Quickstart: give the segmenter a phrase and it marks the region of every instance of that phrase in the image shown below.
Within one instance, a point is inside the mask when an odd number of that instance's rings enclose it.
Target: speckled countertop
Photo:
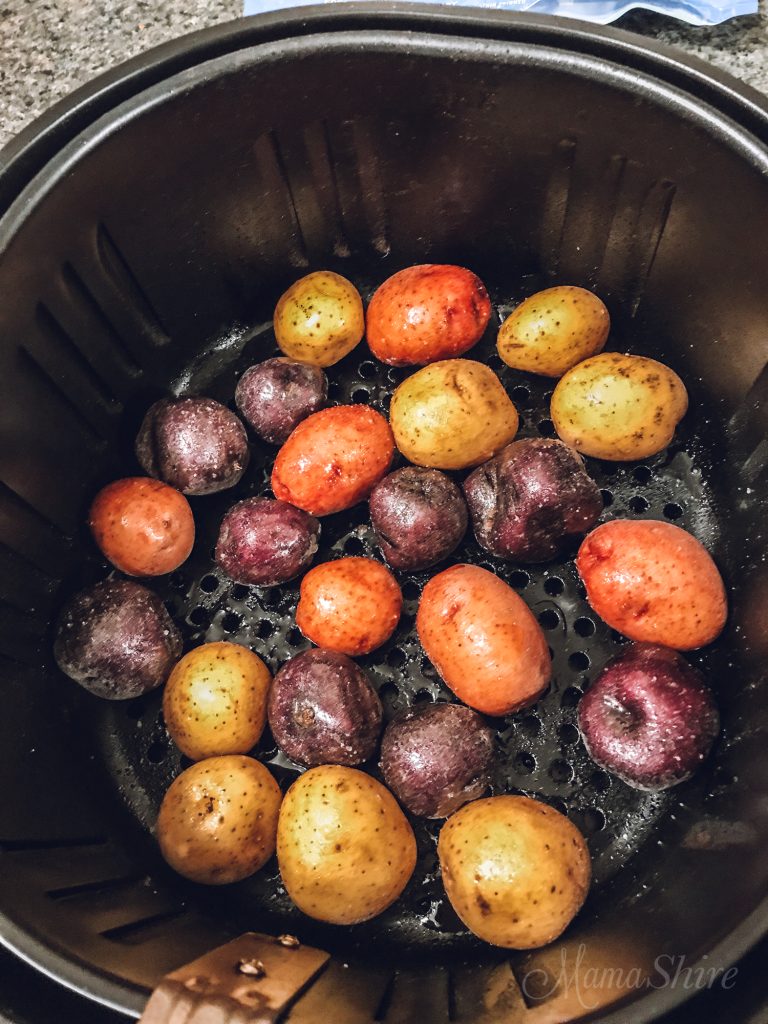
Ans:
[[[58,99],[110,67],[150,47],[193,30],[237,17],[242,12],[242,0],[0,0],[0,145]],[[692,28],[666,18],[639,11],[626,16],[618,24],[622,27],[672,43],[730,72],[768,94],[768,0],[762,0],[760,15],[736,19],[715,28]]]

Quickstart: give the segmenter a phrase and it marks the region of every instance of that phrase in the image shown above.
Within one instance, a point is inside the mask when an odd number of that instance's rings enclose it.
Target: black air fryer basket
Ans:
[[[70,987],[134,1016],[163,974],[245,930],[291,934],[332,954],[329,965],[285,1012],[291,1024],[520,1021],[584,1019],[641,1024],[688,996],[691,989],[604,983],[584,1000],[557,981],[563,956],[586,967],[652,974],[659,956],[715,968],[733,963],[768,927],[767,631],[765,376],[768,346],[768,109],[756,94],[668,51],[623,34],[562,21],[416,7],[339,5],[223,26],[149,53],[72,98],[10,147],[0,168],[0,418],[0,661],[4,701],[0,724],[0,936],[10,947]],[[718,692],[724,735],[697,778],[663,795],[639,794],[595,767],[580,743],[574,720],[580,695],[622,641],[591,613],[570,561],[498,569],[538,615],[554,652],[554,683],[534,708],[496,723],[499,760],[495,790],[536,794],[569,815],[589,839],[596,879],[589,902],[562,939],[544,950],[515,955],[485,946],[462,929],[443,897],[435,856],[436,823],[416,824],[420,862],[404,897],[382,917],[351,930],[313,923],[290,907],[274,865],[238,886],[210,890],[182,881],[163,865],[151,833],[160,798],[180,763],[162,728],[159,693],[128,703],[99,702],[62,677],[51,663],[52,620],[72,590],[108,575],[83,527],[90,498],[108,480],[138,472],[131,443],[147,404],[166,393],[205,393],[231,403],[238,373],[276,350],[269,319],[280,291],[308,269],[331,268],[353,279],[366,295],[395,269],[427,260],[468,265],[486,281],[499,317],[524,295],[554,282],[590,286],[608,303],[614,325],[609,347],[656,356],[679,371],[689,388],[692,406],[669,450],[638,464],[589,463],[611,515],[673,520],[706,543],[724,573],[733,605],[729,626],[715,646],[692,656]],[[191,561],[156,584],[191,645],[224,637],[253,646],[273,669],[306,645],[292,621],[298,586],[259,591],[222,579],[211,558],[219,520],[233,500],[267,490],[273,450],[255,444],[251,468],[236,490],[193,501],[199,535]],[[366,659],[389,715],[410,703],[448,698],[414,636],[414,612],[427,573],[402,576],[406,613],[390,644]],[[380,410],[407,371],[382,368],[362,345],[331,372],[333,401],[368,402]],[[550,435],[549,382],[502,368],[491,332],[473,353],[498,371],[522,414],[522,436]],[[364,506],[324,520],[321,557],[374,552]],[[292,770],[265,741],[257,752],[287,784]],[[455,559],[489,564],[470,538]]]

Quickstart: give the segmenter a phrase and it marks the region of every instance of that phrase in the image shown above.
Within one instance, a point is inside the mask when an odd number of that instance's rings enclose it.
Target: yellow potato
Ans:
[[[414,464],[426,467],[456,470],[480,464],[488,459],[513,439],[518,429],[518,414],[496,374],[486,365],[469,359],[449,359],[430,364],[403,381],[393,394],[390,409],[390,422],[397,446],[404,456]]]
[[[559,936],[577,913],[586,898],[591,878],[589,853],[581,833],[565,816],[539,801],[519,796],[497,796],[468,803],[447,820],[439,835],[438,852],[445,889],[453,908],[467,927],[484,941],[506,948],[529,949],[547,944]]]
[[[316,271],[298,280],[279,298],[274,315],[274,329],[278,345],[285,355],[300,362],[322,367],[331,366],[348,354],[362,339],[365,327],[362,299],[353,284],[343,277],[330,271]]]
[[[393,796],[378,781],[356,769],[325,764],[307,771],[295,781],[286,794],[278,823],[277,854],[281,875],[288,894],[300,910],[311,917],[334,924],[353,924],[375,917],[398,898],[410,878],[416,863],[416,843],[411,827]]]
[[[662,363],[646,357],[604,352],[580,363],[563,376],[556,387],[551,400],[551,416],[558,435],[566,443],[583,454],[612,461],[637,460],[656,454],[670,443],[677,425],[688,408],[687,390],[678,375]]]
[[[512,368],[558,378],[578,363],[602,350],[608,337],[610,322],[608,311],[602,301],[590,291],[574,286],[559,286],[540,291],[522,302],[503,323],[499,331],[497,342],[499,357]]]
[[[213,642],[193,649],[176,664],[166,684],[163,701],[163,712],[167,729],[173,740],[185,755],[194,760],[219,755],[247,753],[259,739],[265,726],[267,697],[272,678],[269,670],[258,656],[246,648],[230,642]]]
[[[248,877],[264,865],[274,852],[279,810],[282,796],[279,786],[266,767],[252,758],[234,755],[207,759],[193,765],[176,778],[166,793],[160,809],[156,830],[162,854],[171,867],[180,874],[196,882],[215,885],[231,883]]]

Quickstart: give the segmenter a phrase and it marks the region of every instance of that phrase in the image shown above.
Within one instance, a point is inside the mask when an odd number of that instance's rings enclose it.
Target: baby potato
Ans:
[[[416,843],[412,829],[393,796],[379,782],[357,769],[334,765],[323,765],[309,770],[299,777],[288,790],[279,817],[277,839],[277,856],[282,879],[288,894],[301,911],[313,918],[334,924],[348,925],[365,921],[379,914],[398,898],[410,878],[416,863]]]
[[[305,575],[301,583],[300,597],[296,611],[296,623],[303,634],[319,647],[352,656],[370,653],[389,639],[398,624],[402,608],[402,595],[399,585],[388,568],[374,559],[359,557],[347,557],[317,565]]]
[[[418,371],[401,383],[393,394],[390,409],[390,422],[397,447],[408,460],[417,465],[433,468],[457,470],[483,463],[513,439],[518,429],[518,414],[497,376],[488,366],[472,360],[452,359],[433,363]]]
[[[174,780],[164,797],[157,821],[156,832],[163,857],[176,872],[195,882],[214,885],[233,883],[248,877],[263,866],[274,852],[279,812],[282,796],[279,786],[266,767],[252,758],[236,755],[210,758],[192,765]]]
[[[178,490],[157,480],[146,477],[133,477],[114,481],[103,488],[95,498],[89,512],[89,524],[94,540],[107,559],[118,569],[130,576],[154,576],[172,572],[186,560],[192,550],[195,534],[194,518],[188,501]]]
[[[236,754],[248,752],[260,738],[265,724],[267,699],[272,677],[267,667],[258,656],[246,648],[230,642],[211,642],[193,649],[178,662],[168,679],[163,697],[163,714],[168,732],[181,751],[190,759],[197,760],[218,755]]]
[[[490,318],[491,306],[487,291],[478,277],[464,267],[428,264],[409,267],[393,275],[380,286],[371,299],[366,316],[366,333],[369,346],[374,355],[384,363],[396,366],[423,364],[463,354],[480,339]]]
[[[278,345],[285,355],[300,362],[320,367],[328,367],[338,362],[361,341],[365,329],[362,299],[353,284],[343,277],[330,271],[317,271],[300,278],[279,298],[274,314],[274,329]]]
[[[602,351],[609,333],[610,318],[604,303],[590,291],[574,286],[558,286],[541,291],[524,300],[503,323],[499,331],[497,345],[499,355],[506,364],[516,369],[553,377],[560,377],[579,362]]]
[[[688,408],[687,390],[676,373],[662,363],[646,357],[611,353],[603,353],[586,360],[567,372],[555,388],[551,401],[551,417],[558,435],[565,443],[585,455],[613,461],[636,460],[656,454],[670,443],[677,425]]]
[[[462,564],[450,567],[432,578],[423,589],[416,620],[417,631],[423,648],[444,681],[459,698],[471,707],[489,715],[502,716],[533,703],[546,689],[551,675],[551,661],[547,644],[540,626],[523,600],[502,580],[492,572],[473,565]]]
[[[381,414],[364,405],[348,405],[324,409],[310,416],[299,424],[279,451],[274,464],[271,481],[275,496],[315,516],[321,516],[344,510],[366,499],[375,485],[388,471],[394,452],[394,442],[389,425]]]
[[[591,878],[590,858],[583,836],[567,817],[537,800],[519,796],[497,796],[468,803],[447,820],[439,835],[438,851],[443,881],[451,905],[467,927],[482,940],[503,948],[528,949],[539,947],[556,939],[573,919],[586,898]]]
[[[658,644],[678,650],[693,650],[710,643],[722,632],[727,616],[727,601],[724,583],[712,558],[700,542],[679,527],[660,521],[616,519],[600,526],[587,535],[579,550],[576,565],[585,586],[590,605],[607,624],[633,640]]]

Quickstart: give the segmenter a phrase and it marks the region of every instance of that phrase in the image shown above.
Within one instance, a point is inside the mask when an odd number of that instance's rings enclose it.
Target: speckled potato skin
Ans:
[[[283,357],[275,357],[250,367],[242,374],[235,391],[235,402],[241,414],[259,437],[271,444],[282,444],[301,421],[323,407],[327,401],[328,383],[326,375],[320,368]]]
[[[194,544],[195,528],[193,515],[187,499],[177,490],[157,480],[146,477],[131,477],[112,482],[102,489],[95,498],[89,512],[89,524],[94,540],[107,559],[118,569],[130,576],[155,576],[175,571],[188,557]]]
[[[189,767],[171,784],[162,802],[155,830],[163,857],[175,871],[194,882],[213,885],[229,884],[249,877],[268,861],[275,849],[278,818],[282,797],[278,784],[264,765],[250,757],[232,755],[208,758]]]
[[[685,531],[669,523],[646,520],[617,520],[601,525],[587,536],[579,549],[576,565],[587,591],[588,601],[597,614],[610,626],[633,640],[654,643],[679,650],[696,649],[712,642],[722,632],[727,616],[727,600],[723,580],[713,560],[701,543]]]
[[[551,661],[547,644],[540,626],[523,600],[505,582],[489,571],[473,565],[459,564],[438,573],[424,586],[415,622],[421,644],[443,680],[459,698],[471,707],[489,715],[502,716],[531,704],[546,690],[551,675]]]
[[[604,303],[590,291],[576,286],[557,286],[537,293],[524,300],[506,319],[499,330],[497,345],[499,356],[508,365],[516,369],[551,377],[559,377],[581,361],[602,351],[607,339],[610,327],[610,318]]]
[[[638,460],[658,453],[670,443],[678,424],[687,411],[688,399],[684,384],[675,372],[658,361],[646,357],[614,353],[603,353],[581,362],[562,377],[555,389],[551,401],[551,417],[558,435],[564,442],[585,455],[612,461]]]
[[[303,634],[320,647],[353,657],[369,653],[384,643],[395,631],[402,609],[402,593],[393,575],[386,566],[370,558],[348,557],[317,565],[302,580],[296,614],[296,623]]]
[[[352,350],[362,339],[365,327],[362,299],[353,284],[343,277],[330,271],[317,271],[303,277],[294,283],[279,299],[274,314],[274,329],[278,345],[285,355],[298,361],[320,367],[327,367],[335,364]]]
[[[181,751],[192,760],[221,755],[247,753],[258,741],[265,725],[267,699],[272,677],[267,667],[259,657],[247,648],[228,642],[213,642],[196,647],[181,659],[170,674],[163,696],[163,714],[168,732]]]
[[[313,918],[338,925],[350,925],[370,919],[383,911],[399,897],[411,876],[416,863],[416,844],[412,829],[392,795],[375,779],[354,768],[327,765],[310,769],[296,780],[286,794],[278,822],[277,853],[282,879],[289,896],[301,911]]]
[[[263,587],[275,586],[291,580],[309,566],[317,550],[320,527],[318,520],[288,503],[272,499],[257,497],[238,502],[226,513],[222,521],[215,551],[215,561],[234,582]]]
[[[125,580],[108,580],[96,584],[74,595],[63,608],[58,622],[54,650],[55,661],[63,672],[86,689],[104,699],[119,700],[137,697],[162,685],[182,651],[182,638],[160,598],[151,591],[137,583]]]
[[[406,458],[417,465],[439,469],[458,470],[483,463],[514,438],[518,428],[519,416],[496,374],[487,366],[474,360],[452,359],[433,363],[418,371],[401,383],[393,394],[390,409],[390,422],[397,447]]]
[[[366,316],[366,336],[371,351],[382,362],[395,366],[424,364],[461,355],[480,340],[489,321],[491,306],[487,291],[478,277],[464,267],[428,264],[409,267],[393,275],[378,288],[371,299]]]
[[[135,447],[137,459],[146,473],[175,487],[184,494],[200,496],[215,493],[234,486],[241,478],[249,462],[250,452],[245,428],[237,416],[223,404],[208,397],[195,396],[175,399],[163,399],[153,404],[146,414],[137,437]]]
[[[539,801],[519,796],[497,796],[469,803],[450,817],[440,832],[438,850],[443,882],[451,905],[467,927],[485,942],[505,948],[530,949],[548,944],[558,937],[577,914],[588,893],[591,877],[590,857],[583,836],[568,818]]]
[[[381,702],[365,672],[348,656],[333,651],[312,649],[299,654],[282,666],[276,675],[269,695],[268,720],[275,741],[283,752],[296,763],[306,767],[330,763],[351,766],[362,764],[373,755],[381,730],[383,712]]]
[[[379,413],[365,405],[345,405],[322,410],[301,422],[278,452],[273,469],[271,483],[275,496],[315,516],[322,516],[344,510],[368,498],[373,487],[388,472],[394,452],[394,440],[386,419]]]

